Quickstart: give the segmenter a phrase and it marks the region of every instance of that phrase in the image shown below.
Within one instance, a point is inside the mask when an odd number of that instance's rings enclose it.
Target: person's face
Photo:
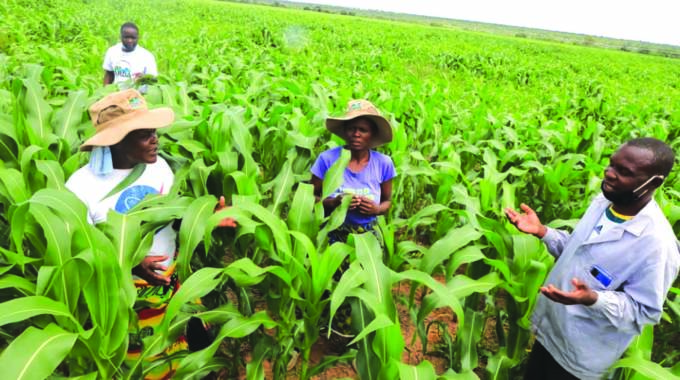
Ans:
[[[650,181],[654,176],[651,169],[653,164],[653,154],[650,150],[633,146],[623,145],[610,159],[610,163],[605,169],[604,176],[601,187],[604,196],[615,204],[624,205],[631,204],[640,199],[643,195],[648,193],[654,186]]]
[[[157,162],[158,150],[158,140],[156,132],[156,129],[141,129],[130,132],[120,143],[121,152],[129,163],[133,166],[139,163],[151,164]]]
[[[131,52],[136,48],[138,40],[138,31],[134,28],[130,27],[126,27],[121,30],[121,41],[123,45],[123,50],[127,52]]]
[[[370,144],[373,136],[372,126],[370,122],[365,119],[361,119],[350,120],[345,126],[346,140],[349,150],[366,150],[370,148]]]

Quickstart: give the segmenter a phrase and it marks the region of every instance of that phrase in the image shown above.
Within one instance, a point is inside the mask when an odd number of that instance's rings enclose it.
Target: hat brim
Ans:
[[[377,135],[372,137],[370,147],[371,149],[392,141],[392,129],[390,124],[383,116],[368,114],[364,114],[342,118],[326,118],[326,128],[330,131],[344,140],[346,140],[346,135],[344,131],[344,127],[347,121],[362,117],[369,118],[376,124],[378,131]]]
[[[80,146],[80,151],[89,151],[96,146],[109,146],[114,145],[123,140],[127,134],[135,130],[142,129],[156,129],[166,127],[173,123],[174,119],[174,111],[170,108],[164,107],[137,113],[134,117],[127,120],[111,122],[112,124],[101,129],[97,132]]]

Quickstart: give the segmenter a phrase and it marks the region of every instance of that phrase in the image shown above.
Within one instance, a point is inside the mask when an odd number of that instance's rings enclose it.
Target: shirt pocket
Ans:
[[[583,281],[593,290],[599,291],[604,290],[611,290],[617,282],[617,278],[609,268],[601,264],[591,262],[581,266],[579,278]]]

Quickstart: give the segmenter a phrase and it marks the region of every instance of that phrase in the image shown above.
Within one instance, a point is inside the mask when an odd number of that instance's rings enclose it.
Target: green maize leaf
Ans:
[[[18,161],[18,149],[21,145],[16,133],[11,116],[6,114],[0,113],[0,159],[8,163],[12,163],[16,164]]]
[[[261,339],[263,340],[259,340],[254,349],[251,362],[246,365],[246,380],[264,380],[265,378],[264,367],[263,363],[269,353],[272,349],[273,345],[266,339]]]
[[[680,377],[680,362],[678,363],[676,363],[671,369],[671,373],[675,375]]]
[[[46,180],[46,185],[48,188],[59,189],[65,189],[64,184],[64,174],[62,169],[58,162],[54,161],[40,160],[36,160],[35,163],[38,170],[40,172],[45,176]]]
[[[477,312],[466,307],[465,314],[465,319],[466,323],[463,327],[459,328],[456,334],[457,338],[458,358],[460,358],[461,368],[464,371],[471,371],[478,367],[478,358],[477,345],[481,339],[482,331],[484,326],[485,320],[483,313]]]
[[[321,230],[317,236],[317,246],[322,246],[322,242],[326,239],[329,232],[335,230],[343,224],[345,220],[347,211],[351,202],[351,197],[343,197],[341,205],[334,210],[333,211],[324,227]],[[318,202],[319,208],[318,210],[315,210],[315,214],[319,215],[323,215],[323,209],[322,202]]]
[[[259,283],[264,279],[264,275],[270,271],[266,268],[261,268],[252,262],[252,260],[248,258],[242,258],[232,263],[224,269],[224,273],[234,280],[237,286],[244,287],[249,287]],[[288,277],[288,283],[290,283],[290,279]]]
[[[394,325],[394,322],[390,320],[387,316],[383,314],[379,314],[367,325],[364,327],[348,345],[351,345],[358,342],[363,339],[369,334],[386,327]]]
[[[486,368],[488,375],[487,379],[494,380],[510,380],[510,369],[514,367],[516,363],[509,357],[507,355],[505,348],[501,347],[496,354],[489,357],[488,362]]]
[[[78,90],[74,91],[70,91],[65,104],[56,112],[52,124],[54,132],[58,137],[67,141],[70,146],[73,146],[78,143],[77,128],[81,123],[83,114],[86,110],[87,106],[87,93],[83,90]]]
[[[249,213],[264,223],[270,230],[276,245],[276,252],[282,259],[284,263],[288,262],[292,256],[292,249],[287,227],[285,222],[260,205],[244,198],[235,203],[236,206],[244,211]]]
[[[3,369],[3,377],[20,380],[25,379],[44,379],[51,375],[73,347],[78,335],[73,333],[66,332],[54,324],[50,324],[43,330],[30,327],[15,339],[3,352],[0,356],[0,365]]]
[[[27,296],[31,296],[35,295],[36,289],[35,283],[24,278],[11,274],[5,274],[0,277],[0,289],[5,289],[12,288],[17,290]]]
[[[95,239],[98,231],[87,223],[87,210],[84,204],[70,191],[50,189],[44,189],[38,191],[31,197],[30,202],[40,204],[48,207],[55,211],[66,222],[74,226],[81,232],[82,241],[76,241],[76,249],[83,248],[83,244],[88,247],[98,247],[102,248],[107,239]]]
[[[380,360],[371,348],[371,337],[363,339],[358,343],[358,351],[356,357],[356,366],[360,379],[377,379],[382,366]],[[362,331],[365,326],[367,326],[372,318],[372,316],[362,303],[359,303],[357,308],[352,312],[352,319],[358,321]]]
[[[36,281],[36,294],[41,296],[45,296],[53,283],[58,269],[53,266],[42,265],[38,270]]]
[[[207,219],[212,215],[217,204],[217,199],[211,195],[207,195],[193,201],[186,211],[180,227],[179,236],[179,250],[177,262],[177,271],[181,283],[191,275],[190,261],[194,251],[203,238]]]
[[[196,313],[194,316],[201,319],[206,323],[213,324],[222,324],[233,318],[241,316],[241,313],[237,309],[235,305],[231,303],[227,303],[229,304],[224,304],[214,309],[205,311],[204,312]]]
[[[209,293],[223,281],[223,274],[225,270],[218,268],[202,268],[197,271],[184,282],[178,291],[173,297],[167,307],[162,323],[157,331],[163,332],[167,330],[170,323],[180,310],[181,306],[185,304],[193,301]]]
[[[179,290],[172,298],[167,308],[161,324],[155,330],[155,334],[144,340],[144,348],[139,357],[131,366],[131,375],[144,362],[145,358],[158,354],[164,350],[172,341],[169,337],[173,319],[178,315],[182,306],[187,303],[192,302],[212,291],[223,281],[223,269],[213,268],[202,268],[189,277],[182,285]]]
[[[357,260],[363,268],[365,273],[366,279],[364,283],[364,288],[370,293],[376,296],[378,305],[370,305],[374,307],[379,307],[385,311],[390,318],[396,318],[396,308],[392,300],[391,287],[392,282],[390,270],[382,263],[382,250],[376,236],[370,233],[352,234],[354,238],[356,250]]]
[[[483,235],[473,227],[468,224],[462,227],[450,230],[445,237],[436,241],[425,254],[420,264],[419,270],[427,273],[432,274],[433,270],[445,260],[450,258],[457,251],[471,242],[478,240]]]
[[[449,281],[446,286],[452,293],[455,297],[462,298],[468,296],[474,292],[479,293],[485,293],[497,286],[502,282],[497,273],[492,272],[476,280],[473,280],[463,275],[456,276]]]
[[[67,306],[71,312],[75,312],[80,291],[80,285],[77,276],[73,277],[68,276],[69,271],[65,264],[72,258],[70,242],[72,236],[63,220],[56,216],[45,206],[35,203],[30,206],[31,213],[37,222],[41,225],[47,244],[44,259],[44,265],[49,266],[55,266],[59,272],[54,284],[52,284],[57,295],[55,298],[63,301]]]
[[[187,210],[187,209],[194,199],[190,197],[180,197],[173,194],[167,194],[163,195],[147,195],[132,209],[127,212],[127,216],[137,218],[143,221],[152,223],[154,227],[164,225],[173,220],[181,218]]]
[[[90,373],[85,375],[70,377],[64,377],[56,376],[53,374],[50,378],[50,380],[96,380],[97,378],[98,373],[96,372],[92,372]]]
[[[412,231],[418,226],[431,224],[436,221],[431,217],[441,212],[446,211],[451,209],[443,205],[439,204],[432,204],[434,205],[429,205],[419,211],[404,222],[408,229]]]
[[[458,268],[463,264],[467,264],[481,260],[483,260],[485,257],[482,251],[482,247],[477,245],[471,245],[473,246],[468,246],[456,252],[449,261],[447,265],[446,273],[448,278],[454,275]]]
[[[536,259],[544,251],[544,246],[540,239],[528,234],[516,234],[511,235],[512,239],[513,255],[513,273],[521,273],[527,270],[531,259]]]
[[[228,338],[241,338],[247,336],[253,332],[259,327],[272,328],[277,325],[267,314],[265,311],[261,311],[249,317],[241,316],[233,319],[222,326],[214,342],[208,347],[200,351],[195,352],[187,356],[180,362],[178,372],[174,375],[180,378],[184,378],[184,374],[199,370],[205,366],[212,359],[222,340]]]
[[[648,324],[643,327],[641,334],[635,337],[627,349],[626,356],[631,357],[640,357],[646,360],[651,360],[652,352],[652,348],[654,341],[654,326]]]
[[[341,153],[338,159],[328,170],[323,180],[321,200],[325,199],[335,192],[340,187],[344,181],[344,174],[351,157],[350,151],[346,149],[342,149]]]
[[[351,293],[352,294],[354,290],[360,287],[366,281],[366,277],[363,273],[362,269],[358,262],[352,262],[347,270],[343,274],[334,290],[331,294],[331,298],[329,322],[329,326],[328,330],[330,334],[330,320],[332,320],[337,310]]]
[[[287,220],[289,229],[292,230],[300,231],[307,235],[308,237],[313,238],[318,231],[318,226],[315,222],[313,211],[315,198],[313,192],[313,186],[310,184],[300,183],[296,191],[289,211]]]
[[[196,197],[200,197],[210,195],[207,187],[208,179],[210,175],[216,167],[216,164],[208,166],[205,163],[203,159],[196,159],[191,165],[189,171],[189,177],[193,192]]]
[[[336,243],[327,247],[323,253],[319,254],[314,250],[310,251],[310,265],[312,273],[312,294],[310,298],[317,301],[323,294],[325,290],[329,288],[332,276],[337,270],[345,259],[352,252],[353,248],[346,244],[342,243]]]
[[[32,317],[40,315],[48,315],[66,317],[74,322],[75,325],[78,325],[73,316],[68,310],[64,304],[42,296],[31,296],[27,297],[23,297],[4,302],[0,304],[0,309],[4,311],[0,317],[0,326],[25,320]]]
[[[524,313],[521,319],[516,322],[519,326],[528,330],[530,327],[530,321],[529,319],[532,313],[538,298],[536,296],[539,292],[539,290],[545,280],[548,270],[547,266],[543,263],[535,260],[531,260],[528,270],[525,272],[525,276],[522,282],[524,286],[524,290],[520,297],[515,297],[514,292],[509,292],[519,303],[522,297],[526,297],[528,300],[528,304]]]
[[[480,379],[475,373],[471,371],[459,373],[454,372],[451,368],[443,374],[435,378],[438,380],[478,380]]]
[[[97,346],[99,350],[106,350],[110,347],[109,342],[113,337],[111,333],[120,322],[119,308],[127,308],[129,303],[125,298],[126,293],[123,289],[132,285],[127,274],[123,274],[119,265],[114,251],[108,249],[104,250],[95,248],[85,250],[78,255],[79,260],[87,262],[92,270],[92,274],[87,281],[82,282],[82,290],[93,324],[101,329],[102,342]]]
[[[398,323],[394,323],[377,330],[372,343],[372,347],[377,356],[379,357],[382,363],[390,363],[393,361],[400,361],[405,347],[405,341],[400,327]],[[381,372],[381,376],[384,377],[384,373],[388,373],[384,368]],[[376,320],[377,318],[381,315],[376,315]],[[390,370],[393,371],[397,368]]]
[[[356,350],[350,350],[350,351],[340,356],[324,356],[323,359],[308,372],[308,375],[311,379],[320,374],[328,368],[339,362],[349,362],[356,357]]]
[[[236,185],[236,189],[240,195],[252,195],[260,197],[260,193],[257,182],[254,177],[246,175],[243,171],[232,171],[229,175],[233,180]]]
[[[402,380],[428,380],[435,379],[437,376],[434,367],[429,361],[425,360],[416,366],[414,366],[399,362],[398,364],[399,372],[399,378]]]
[[[520,285],[515,280],[515,276],[512,274],[508,263],[502,260],[488,259],[484,258],[484,263],[494,268],[503,275],[504,279],[511,285]]]
[[[0,196],[10,199],[15,204],[17,204],[26,201],[30,196],[22,175],[17,169],[0,169],[0,192]]]
[[[312,257],[317,257],[316,248],[310,238],[306,235],[298,231],[288,230],[289,233],[293,240],[294,256],[295,264],[300,263],[300,264],[304,263],[309,259],[311,263]],[[303,274],[307,274],[306,270],[311,264],[302,268],[302,273],[298,273],[298,275]]]
[[[43,92],[38,82],[31,78],[29,78],[22,81],[26,91],[23,101],[23,106],[26,113],[26,121],[33,131],[38,140],[31,142],[38,144],[46,139],[48,134],[50,133],[49,120],[52,109],[43,97]]]
[[[281,205],[289,203],[289,197],[292,191],[292,187],[295,183],[295,175],[292,169],[292,161],[288,159],[272,182],[274,189],[272,199],[272,203],[268,209],[274,214],[277,214]]]
[[[463,275],[454,276],[446,285],[447,291],[445,297],[441,291],[436,291],[430,294],[425,297],[418,312],[418,321],[423,320],[430,312],[436,308],[446,306],[452,307],[458,318],[459,324],[459,328],[465,324],[465,320],[462,308],[457,310],[451,306],[459,307],[458,305],[450,303],[450,299],[461,299],[473,293],[485,293],[502,283],[500,279],[496,273],[492,272],[476,280],[473,280]],[[434,290],[438,290],[438,287],[430,287]]]
[[[191,369],[186,371],[182,369],[178,370],[179,376],[183,379],[200,379],[204,378],[212,372],[219,373],[220,369],[232,367],[233,363],[231,359],[215,357],[217,358],[212,358],[202,365],[200,367],[196,366]]]
[[[45,182],[42,177],[34,176],[35,170],[35,161],[39,158],[41,158],[47,150],[37,145],[31,145],[25,148],[21,154],[20,163],[21,171],[24,176],[24,180],[30,189],[39,189],[45,187]]]
[[[625,357],[614,363],[611,368],[629,368],[634,370],[641,375],[650,379],[667,379],[669,380],[680,379],[680,376],[675,375],[667,368],[665,368],[658,364],[640,357]]]
[[[141,235],[140,222],[134,215],[124,214],[119,213],[114,210],[109,210],[106,221],[102,223],[98,226],[110,239],[116,250],[115,254],[118,265],[126,272],[130,271],[137,262],[133,262],[134,254],[140,245],[142,239]]]
[[[42,229],[45,239],[47,242],[46,246],[47,248],[44,254],[45,265],[62,266],[71,258],[71,251],[70,240],[71,234],[63,220],[57,216],[47,207],[38,203],[30,204],[29,210],[31,214],[40,225]]]

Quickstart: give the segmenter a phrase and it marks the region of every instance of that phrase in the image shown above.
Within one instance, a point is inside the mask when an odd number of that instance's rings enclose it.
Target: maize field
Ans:
[[[203,0],[1,0],[0,11],[0,344],[3,379],[137,379],[155,366],[143,359],[162,352],[181,332],[192,314],[216,327],[216,339],[209,347],[185,355],[174,378],[237,378],[312,379],[340,363],[352,363],[359,379],[520,379],[532,338],[529,319],[538,291],[554,261],[537,238],[520,233],[505,218],[502,209],[528,203],[550,227],[572,227],[595,196],[610,155],[624,140],[651,135],[680,150],[680,60],[474,32],[454,28],[264,6]],[[84,204],[63,186],[66,179],[89,160],[77,147],[95,131],[86,112],[89,105],[116,89],[102,86],[102,59],[107,48],[119,40],[119,26],[129,20],[140,26],[140,44],[157,56],[159,78],[145,96],[151,107],[172,106],[177,117],[172,127],[159,130],[160,151],[177,176],[170,196],[148,197],[127,214],[110,214],[105,224],[89,225]],[[382,242],[370,234],[355,235],[346,243],[328,244],[328,233],[344,221],[348,201],[327,217],[312,191],[310,167],[320,152],[344,143],[323,127],[326,116],[341,115],[348,100],[359,98],[371,100],[392,124],[394,140],[378,149],[392,158],[397,169],[390,212],[378,219]],[[130,272],[148,251],[155,229],[179,219],[178,272],[183,286],[168,306],[159,333],[146,340],[139,360],[131,367],[123,367],[135,294]],[[619,379],[680,379],[680,290],[677,283],[669,294],[661,325],[646,329],[616,365]],[[325,313],[332,315],[349,299],[361,304],[351,320],[358,332],[355,349],[311,361]],[[655,196],[676,231],[680,230],[680,179],[675,170]],[[440,358],[444,365],[403,360],[414,348]],[[239,221],[236,230],[215,228],[226,215]],[[439,310],[449,310],[454,326],[431,318]],[[352,263],[338,282],[331,278],[346,257]],[[235,207],[213,212],[220,194]],[[324,195],[338,186],[332,171],[324,184]],[[415,332],[405,339],[404,314]],[[438,341],[428,339],[436,329]]]

